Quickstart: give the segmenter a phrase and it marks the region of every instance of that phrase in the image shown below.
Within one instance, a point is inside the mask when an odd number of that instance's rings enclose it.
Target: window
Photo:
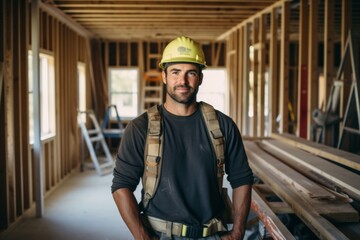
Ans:
[[[134,68],[110,68],[109,71],[109,90],[110,104],[116,105],[119,115],[123,118],[135,118],[138,114],[138,100],[139,78],[139,70]],[[113,110],[112,114],[115,114]]]
[[[40,70],[39,74],[40,78],[40,88],[41,126],[41,137],[42,139],[55,134],[55,87],[54,64],[54,58],[49,55],[40,53],[39,66]],[[32,61],[32,54],[30,50],[28,55],[29,73],[29,128],[30,142],[33,142],[34,134],[33,96]]]
[[[197,97],[197,101],[203,101],[208,103],[214,106],[214,108],[228,115],[228,107],[226,94],[228,89],[228,86],[226,74],[226,69],[222,68],[213,68],[211,69],[205,69],[203,72],[203,82],[199,89],[198,95]]]
[[[87,110],[86,101],[86,77],[85,64],[79,62],[77,66],[77,70],[78,88],[78,100],[77,107],[79,111],[85,111]],[[86,116],[83,114],[81,114],[82,120],[84,122],[86,122]]]

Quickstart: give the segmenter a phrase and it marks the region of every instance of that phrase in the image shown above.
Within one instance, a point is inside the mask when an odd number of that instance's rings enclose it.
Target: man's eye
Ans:
[[[197,73],[195,72],[190,72],[189,71],[188,76],[192,77],[196,77],[197,75]]]

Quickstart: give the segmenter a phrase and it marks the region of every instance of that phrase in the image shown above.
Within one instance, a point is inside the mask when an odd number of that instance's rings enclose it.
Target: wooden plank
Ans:
[[[277,48],[278,40],[278,15],[277,8],[272,8],[270,18],[271,18],[270,27],[270,46],[269,67],[270,71],[269,82],[269,95],[268,99],[269,107],[269,133],[277,132],[277,126],[276,119],[278,112],[278,106],[277,99],[278,93],[278,68],[279,70],[278,63],[278,46]]]
[[[0,62],[0,104],[1,106],[2,97],[2,93],[3,81],[4,83],[3,78],[4,74],[2,73],[4,73],[3,68],[4,70],[4,63],[2,62]]]
[[[295,238],[276,215],[261,196],[256,189],[252,188],[252,192],[251,209],[255,211],[259,218],[264,224],[274,240],[286,240],[295,239]]]
[[[312,111],[318,107],[318,4],[319,6],[318,0],[309,1],[310,5],[309,12],[309,36],[308,59],[308,92],[307,123],[307,139],[310,140],[312,136],[311,137],[312,131],[312,126],[314,125],[314,121],[312,117]]]
[[[249,35],[249,24],[245,24],[243,28],[244,28],[243,51],[243,75],[242,79],[243,83],[243,94],[242,105],[243,117],[242,134],[245,135],[249,136],[250,135],[249,126],[249,118],[248,114],[249,108],[249,98],[248,94],[250,89],[249,88],[249,75],[250,69],[249,48],[249,44],[250,46],[249,40],[250,36]]]
[[[350,221],[357,222],[359,218],[358,214],[349,204],[338,201],[337,196],[318,185],[313,181],[309,179],[301,174],[270,155],[266,156],[267,153],[265,151],[261,150],[263,153],[263,161],[267,161],[260,163],[264,166],[274,174],[277,175],[278,179],[289,184],[305,197],[303,198],[315,208],[318,213],[323,215],[336,221],[345,222]],[[263,148],[263,144],[259,143],[260,148]]]
[[[252,129],[251,136],[256,137],[260,136],[259,135],[258,128],[258,85],[259,61],[258,50],[257,48],[253,48],[252,71],[253,75],[253,79],[252,83],[253,83],[252,91],[253,101],[252,99],[253,106]],[[254,45],[258,43],[259,39],[259,20],[258,18],[254,18],[252,24],[252,45]]]
[[[242,57],[243,55],[244,49],[243,51],[244,43],[243,44],[244,36],[244,29],[242,26],[239,30],[239,34],[238,49],[237,55],[238,63],[236,67],[238,70],[238,77],[237,77],[239,82],[238,85],[237,94],[238,92],[237,105],[236,103],[238,109],[237,114],[237,122],[236,122],[239,129],[242,129],[243,123],[243,118],[244,112],[242,106],[241,108],[243,97],[244,92],[243,90],[244,86],[244,82],[242,77],[243,75],[244,68],[243,64],[244,58]]]
[[[321,144],[313,142],[308,141],[304,139],[302,139],[290,134],[272,134],[271,137],[282,141],[314,154],[332,161],[339,163],[356,170],[360,172],[360,159],[359,155],[358,155],[338,149],[334,148]]]
[[[279,102],[280,104],[279,108],[281,119],[279,125],[279,133],[288,132],[288,114],[289,92],[289,44],[290,44],[289,40],[290,30],[289,32],[290,26],[290,2],[284,1],[282,3],[281,26],[281,35],[280,58],[280,81]]]
[[[262,142],[265,149],[284,161],[290,166],[294,167],[299,171],[303,173],[309,172],[318,174],[318,178],[325,178],[329,180],[335,184],[335,187],[360,200],[360,175],[354,173],[341,167],[309,153],[285,143],[278,140],[263,140]]]
[[[249,159],[249,163],[251,167],[255,174],[261,178],[264,182],[272,188],[275,193],[291,206],[294,211],[298,217],[302,219],[305,224],[319,237],[323,239],[331,239],[335,240],[344,239],[348,239],[344,234],[337,229],[334,225],[324,218],[315,210],[313,206],[308,203],[301,194],[293,189],[291,185],[278,179],[277,175],[272,172],[268,170],[267,166],[263,165],[265,159],[269,159],[268,154],[263,152],[255,143],[246,141],[244,143]]]
[[[309,34],[308,28],[309,20],[309,7],[308,0],[300,1],[299,34],[299,51],[298,70],[299,68],[298,75],[298,90],[297,94],[298,98],[297,119],[297,124],[298,128],[297,135],[303,138],[307,138],[307,106],[308,98],[307,100],[308,70],[307,72],[308,66],[308,48],[309,38],[308,34]]]
[[[259,20],[259,42],[261,47],[259,50],[259,71],[258,98],[259,105],[258,114],[258,121],[259,129],[258,136],[260,137],[264,137],[265,131],[265,117],[264,113],[265,105],[265,79],[266,63],[265,59],[266,55],[265,50],[266,52],[266,33],[267,31],[266,18],[265,14],[261,14]]]

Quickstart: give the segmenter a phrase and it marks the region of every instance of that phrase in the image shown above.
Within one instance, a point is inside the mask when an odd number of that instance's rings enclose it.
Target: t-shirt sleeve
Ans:
[[[144,166],[144,148],[146,139],[147,123],[147,118],[144,114],[139,117],[128,124],[123,135],[118,152],[115,158],[115,167],[113,171],[113,178],[112,182],[111,191],[114,192],[121,188],[127,188],[134,192],[139,183],[141,178],[143,174]]]
[[[251,185],[253,182],[253,173],[249,165],[248,160],[242,140],[240,132],[238,128],[231,118],[227,116],[220,113],[222,115],[219,119],[222,130],[225,137],[225,171],[227,175],[227,179],[233,189],[243,185]]]

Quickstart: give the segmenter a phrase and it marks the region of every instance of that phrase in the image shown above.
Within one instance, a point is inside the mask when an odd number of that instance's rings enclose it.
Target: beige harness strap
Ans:
[[[218,120],[216,113],[213,107],[210,105],[206,103],[202,102],[200,102],[200,104],[202,112],[208,131],[210,139],[211,139],[215,154],[216,154],[217,174],[219,189],[220,193],[222,190],[224,171],[224,165],[225,161],[224,150],[224,138],[222,132],[221,132]]]
[[[145,160],[145,167],[143,177],[144,195],[143,204],[145,208],[150,200],[153,196],[156,190],[158,183],[158,178],[160,174],[162,153],[162,144],[163,136],[161,126],[161,116],[158,109],[158,104],[148,109],[148,130],[147,134],[146,145],[144,154]]]

